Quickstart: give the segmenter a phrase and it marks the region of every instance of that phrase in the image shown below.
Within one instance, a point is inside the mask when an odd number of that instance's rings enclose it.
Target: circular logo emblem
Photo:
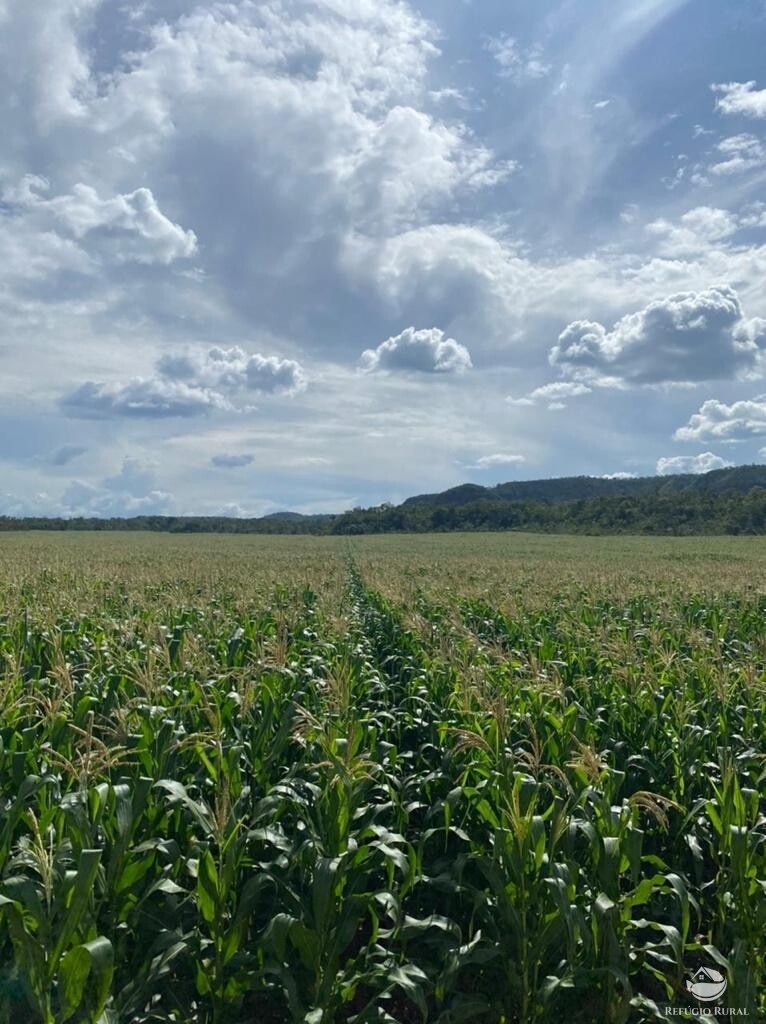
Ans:
[[[702,1002],[710,1002],[718,999],[725,993],[727,986],[726,978],[718,971],[712,968],[702,967],[697,970],[691,980],[687,981],[687,988],[694,997]]]

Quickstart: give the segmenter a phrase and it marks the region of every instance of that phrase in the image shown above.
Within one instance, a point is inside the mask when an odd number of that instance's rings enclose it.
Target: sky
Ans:
[[[268,0],[194,3],[190,0],[0,0],[0,515],[112,516],[148,513],[253,516],[284,509],[330,513],[457,485],[569,475],[654,475],[766,460],[766,0],[419,0]]]

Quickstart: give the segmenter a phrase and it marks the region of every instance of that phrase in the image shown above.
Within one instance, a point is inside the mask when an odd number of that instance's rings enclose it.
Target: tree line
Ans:
[[[111,531],[150,531],[176,533],[356,535],[378,533],[470,532],[516,530],[547,533],[688,535],[701,534],[766,534],[766,487],[752,487],[747,493],[692,491],[664,494],[625,494],[551,502],[543,500],[477,500],[458,505],[406,503],[398,506],[387,504],[332,515],[243,518],[183,516],[140,516],[125,518],[0,517],[0,531],[22,530]]]

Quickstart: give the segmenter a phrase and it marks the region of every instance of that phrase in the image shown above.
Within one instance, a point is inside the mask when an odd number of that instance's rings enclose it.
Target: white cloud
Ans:
[[[598,478],[608,480],[623,480],[636,479],[636,474],[634,473],[623,471],[619,471],[607,474],[603,474]]]
[[[0,494],[0,514],[14,516],[107,517],[145,515],[170,515],[176,511],[174,495],[158,486],[154,463],[127,456],[116,474],[93,483],[73,479],[58,498],[46,492],[39,492],[26,499],[10,493]]]
[[[304,390],[306,386],[306,378],[301,366],[294,360],[282,359],[272,356],[265,357],[259,354],[255,354],[248,359],[245,368],[245,383],[248,388],[255,391],[269,393],[281,393],[292,395]]]
[[[27,291],[31,285],[36,285],[44,301],[56,276],[61,273],[94,274],[98,268],[92,257],[75,239],[66,237],[53,230],[41,230],[26,217],[13,217],[0,206],[0,285],[5,292],[8,301],[29,308],[29,295]]]
[[[0,492],[0,515],[12,517],[42,516],[56,514],[54,503],[47,492],[39,492],[30,496],[23,496],[9,492]]]
[[[635,203],[627,203],[620,213],[620,219],[623,224],[632,224],[637,221],[640,211],[639,205]]]
[[[225,387],[241,385],[248,359],[247,354],[238,346],[223,348],[216,346],[209,349],[195,349],[163,355],[156,362],[158,374],[167,379],[183,381],[199,387]]]
[[[151,191],[144,187],[106,199],[101,199],[95,189],[85,184],[75,184],[71,193],[45,198],[50,183],[37,175],[27,175],[15,186],[4,189],[3,200],[11,207],[11,215],[23,217],[40,233],[53,232],[77,243],[84,242],[99,255],[108,257],[119,263],[134,261],[147,264],[165,264],[194,255],[197,250],[197,240],[194,232],[185,230],[162,213]]]
[[[223,453],[212,456],[211,464],[219,468],[237,468],[251,465],[254,461],[254,456],[251,454],[233,454]]]
[[[139,499],[154,487],[156,464],[133,457],[125,457],[118,473],[111,477],[104,479],[101,486],[109,491],[122,494],[128,494]]]
[[[380,241],[358,234],[349,235],[344,243],[343,264],[352,280],[358,280],[381,296],[396,315],[412,320],[415,316],[432,318],[443,317],[458,330],[462,324],[469,324],[474,334],[482,330],[481,342],[490,344],[508,341],[509,323],[516,323],[546,284],[549,303],[556,278],[549,283],[546,268],[532,265],[514,252],[504,239],[494,237],[485,228],[467,224],[434,223],[406,230]]]
[[[729,378],[755,367],[761,350],[766,344],[766,325],[761,320],[745,320],[737,294],[731,287],[712,286],[701,292],[679,293],[651,303],[645,309],[621,318],[610,331],[598,322],[578,321],[570,324],[560,335],[558,344],[551,350],[550,362],[572,376],[606,386],[653,384],[682,384]]]
[[[446,338],[443,331],[437,328],[417,330],[411,326],[399,334],[384,341],[375,349],[364,350],[361,357],[361,367],[367,371],[388,370],[405,372],[410,371],[430,373],[460,373],[473,366],[468,350],[452,338]]]
[[[676,431],[674,436],[677,441],[701,441],[711,439],[730,441],[746,440],[750,438],[766,435],[766,395],[761,395],[752,399],[736,401],[729,405],[716,399],[711,399],[704,402],[697,413],[691,416],[687,424]]]
[[[685,154],[681,154],[676,157],[677,166],[675,172],[672,176],[667,176],[662,178],[662,182],[670,192],[680,187],[686,180],[690,170],[688,162],[688,158]]]
[[[659,296],[684,291],[706,291],[712,282],[736,281],[742,298],[754,312],[766,314],[766,301],[759,283],[766,274],[766,245],[726,246],[727,238],[706,247],[694,243],[699,251],[687,256],[660,257],[598,250],[582,256],[552,260],[535,260],[521,253],[505,233],[491,231],[490,225],[458,224],[431,224],[401,232],[379,242],[357,234],[346,239],[343,262],[351,279],[381,295],[392,313],[412,323],[417,316],[441,322],[458,336],[470,331],[471,347],[507,354],[510,348],[528,349],[540,339],[539,323],[556,318],[569,320],[574,309],[586,302],[600,317],[619,316],[639,303],[649,304]],[[701,226],[687,223],[687,231]]]
[[[147,378],[136,377],[125,383],[116,382],[108,383],[85,382],[63,400],[62,405],[65,411],[71,415],[87,418],[104,418],[115,417],[140,418],[192,417],[205,414],[215,409],[221,410],[231,408],[230,404],[218,393],[209,389],[157,377]]]
[[[375,296],[359,296],[342,260],[346,238],[358,231],[377,246],[391,231],[450,216],[462,202],[478,203],[477,193],[508,176],[514,160],[498,160],[472,131],[461,111],[435,111],[429,70],[438,55],[436,27],[401,1],[285,0],[199,5],[155,3],[115,6],[104,32],[97,0],[35,0],[41,17],[25,18],[19,4],[9,7],[0,46],[0,57],[16,86],[26,67],[5,39],[23,36],[31,48],[56,23],[55,53],[72,52],[72,73],[59,83],[67,101],[57,106],[55,138],[37,139],[32,118],[18,118],[18,153],[5,136],[0,185],[14,182],[29,170],[40,176],[27,190],[28,208],[12,219],[24,222],[26,232],[11,245],[0,229],[0,268],[34,264],[43,303],[53,290],[45,278],[52,264],[97,278],[115,324],[145,316],[144,329],[193,336],[190,326],[254,323],[273,336],[302,337],[320,355],[354,336],[357,309]],[[140,274],[122,271],[121,262],[163,262],[188,256],[195,244],[199,287],[182,289],[181,274],[143,278],[143,293],[132,291]],[[2,100],[25,103],[10,84]],[[39,68],[35,88],[53,87]],[[83,329],[82,344],[99,342]]]
[[[706,206],[702,206],[686,211],[676,223],[663,219],[659,219],[650,223],[646,227],[647,232],[657,237],[660,241],[659,251],[664,255],[676,257],[698,254],[707,250],[710,246],[729,238],[740,228],[737,217],[726,210]]]
[[[739,223],[742,228],[752,229],[755,228],[766,228],[766,203],[760,201],[747,205],[741,213],[739,219]]]
[[[657,460],[656,471],[658,475],[663,476],[678,474],[699,474],[732,466],[733,464],[708,451],[695,456],[683,456],[663,457]]]
[[[716,84],[712,86],[713,91],[719,95],[716,101],[716,109],[726,115],[740,115],[752,118],[766,118],[766,89],[758,90],[756,81],[735,82]]]
[[[509,404],[522,406],[535,404],[539,402],[549,402],[549,408],[560,409],[565,407],[562,400],[590,393],[592,389],[583,383],[574,381],[562,381],[545,384],[535,389],[523,397],[515,398],[509,396],[506,400]]]
[[[429,61],[437,54],[433,28],[406,4],[385,0],[355,4],[326,0],[317,3],[265,1],[261,4],[217,5],[210,11],[200,7],[172,24],[155,27],[149,48],[135,55],[130,67],[112,77],[110,89],[93,110],[102,128],[121,138],[129,128],[134,157],[148,137],[195,131],[215,145],[220,164],[229,170],[229,161],[244,161],[276,200],[273,212],[282,212],[285,202],[312,214],[312,222],[330,233],[343,227],[350,216],[371,228],[412,215],[439,197],[449,198],[456,189],[494,183],[503,172],[492,167],[492,153],[474,140],[466,126],[437,119],[416,106],[423,98]],[[297,230],[294,219],[287,217],[291,231]]]
[[[721,140],[716,147],[722,155],[723,159],[711,165],[709,169],[710,173],[720,176],[740,173],[766,166],[766,147],[761,140],[750,134],[740,134]]]
[[[158,360],[157,367],[160,376],[173,380],[184,381],[194,386],[230,389],[247,389],[264,393],[280,393],[294,395],[306,388],[307,380],[302,366],[294,360],[256,354],[249,355],[237,345],[229,348],[214,347],[206,350],[199,349],[163,356]]]
[[[156,487],[155,465],[130,457],[124,460],[120,471],[114,476],[103,480],[97,485],[74,480],[61,496],[58,506],[59,513],[68,516],[116,517],[143,515],[169,515],[173,513],[175,501],[173,494]]]
[[[322,456],[298,456],[290,460],[290,465],[296,467],[304,468],[305,467],[322,467],[332,465],[332,460]]]
[[[65,120],[82,118],[94,91],[87,51],[80,44],[79,37],[90,27],[93,15],[103,0],[38,0],[30,5],[11,1],[0,5],[0,116],[5,124],[15,127],[28,119],[43,132],[49,132]]]
[[[124,417],[143,418],[194,417],[218,410],[232,410],[237,408],[232,396],[246,391],[293,396],[306,387],[306,377],[300,364],[293,360],[257,354],[249,355],[239,347],[223,348],[216,347],[205,350],[195,350],[163,356],[157,362],[155,375],[148,377],[136,377],[127,382],[86,382],[62,400],[64,409],[72,415],[90,418]]]
[[[358,149],[338,159],[339,175],[357,227],[372,231],[411,221],[415,216],[421,217],[428,204],[453,194],[462,188],[475,189],[497,184],[515,168],[513,162],[496,163],[490,150],[473,142],[465,131],[436,121],[428,115],[411,107],[398,106],[390,110],[374,130],[367,133]]]
[[[485,47],[492,54],[499,67],[499,74],[518,83],[547,77],[551,70],[551,65],[545,61],[542,48],[538,45],[523,48],[514,37],[504,35],[489,40]],[[608,101],[601,105],[607,105]]]
[[[477,461],[471,468],[481,470],[486,470],[498,467],[506,466],[519,465],[526,461],[524,456],[519,454],[498,453],[480,457]]]

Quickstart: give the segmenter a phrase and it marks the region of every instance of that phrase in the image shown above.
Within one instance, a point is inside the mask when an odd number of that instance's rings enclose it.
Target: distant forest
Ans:
[[[388,504],[330,515],[273,514],[259,518],[176,516],[140,516],[128,518],[26,518],[0,517],[0,531],[21,530],[136,530],[183,533],[358,535],[362,534],[516,530],[553,533],[690,535],[697,534],[766,534],[766,466],[748,466],[696,475],[621,480],[584,477],[507,483],[491,489],[466,485],[437,494],[416,496],[397,506]]]

